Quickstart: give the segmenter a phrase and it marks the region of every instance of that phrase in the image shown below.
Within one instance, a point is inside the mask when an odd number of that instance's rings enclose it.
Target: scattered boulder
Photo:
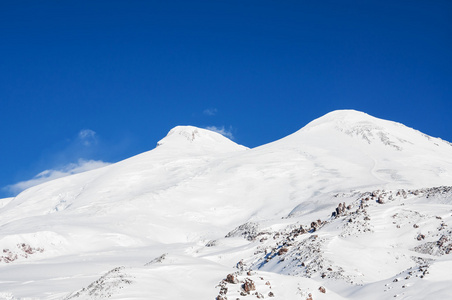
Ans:
[[[246,280],[245,278],[245,282],[242,287],[244,291],[248,294],[252,291],[256,290],[255,285],[253,281],[251,279],[247,278]]]
[[[446,243],[448,242],[448,237],[446,235],[442,235],[440,239],[437,241],[437,245],[440,247],[441,247]]]
[[[244,260],[240,260],[236,265],[236,268],[242,271],[243,271],[244,267],[245,267],[243,261]]]
[[[217,240],[212,240],[208,242],[205,246],[206,247],[213,247],[217,245]]]
[[[278,254],[278,255],[282,255],[288,252],[288,248],[284,247],[283,247],[279,249]]]
[[[228,274],[226,278],[226,282],[233,284],[237,284],[238,282],[238,280],[234,274]]]
[[[222,286],[224,287],[221,287],[220,291],[220,295],[226,295],[228,291],[228,288],[226,286]]]
[[[321,293],[326,293],[326,291],[325,287],[321,286],[320,285],[319,290]]]

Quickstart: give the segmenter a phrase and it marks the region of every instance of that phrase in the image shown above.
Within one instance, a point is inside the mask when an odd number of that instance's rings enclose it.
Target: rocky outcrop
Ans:
[[[24,243],[20,243],[16,245],[18,247],[15,249],[4,249],[2,250],[2,254],[0,257],[0,263],[2,262],[7,263],[11,263],[19,259],[28,258],[32,255],[44,252],[44,249],[39,247],[32,247],[31,245]]]
[[[124,272],[125,267],[118,267],[111,270],[85,288],[66,297],[64,300],[77,299],[96,299],[109,298],[124,287],[133,283],[131,277]]]

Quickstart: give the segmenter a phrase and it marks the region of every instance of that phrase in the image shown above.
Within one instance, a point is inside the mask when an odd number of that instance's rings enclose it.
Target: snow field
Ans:
[[[290,136],[254,149],[243,147],[213,132],[189,126],[175,127],[153,150],[102,168],[59,179],[30,188],[16,197],[0,200],[0,250],[5,258],[0,262],[0,299],[213,299],[221,295],[233,299],[251,299],[261,295],[266,298],[283,299],[325,299],[387,299],[396,296],[401,299],[446,299],[452,294],[449,271],[451,259],[448,248],[452,237],[452,186],[452,146],[447,142],[426,135],[397,123],[381,120],[356,111],[336,111],[314,121]],[[235,274],[240,283],[222,283],[229,274]],[[255,289],[246,293],[243,284],[253,281]],[[340,204],[345,203],[338,215],[332,216]]]

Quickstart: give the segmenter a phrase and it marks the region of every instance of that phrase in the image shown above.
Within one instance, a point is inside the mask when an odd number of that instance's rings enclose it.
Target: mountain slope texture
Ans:
[[[313,121],[295,133],[272,143],[251,149],[239,145],[217,133],[190,126],[177,126],[150,151],[102,168],[62,178],[33,187],[12,198],[0,200],[0,299],[260,299],[264,298],[279,299],[452,299],[452,144],[394,122],[378,119],[361,112],[344,110],[332,112]]]

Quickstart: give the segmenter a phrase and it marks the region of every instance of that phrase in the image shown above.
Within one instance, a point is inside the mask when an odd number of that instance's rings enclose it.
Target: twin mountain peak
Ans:
[[[297,147],[305,145],[310,146],[345,148],[343,146],[354,148],[358,147],[371,148],[377,147],[382,151],[390,150],[401,151],[405,149],[414,149],[435,151],[439,148],[448,150],[452,153],[451,144],[438,138],[434,138],[399,123],[376,118],[365,113],[353,110],[336,110],[314,120],[296,132],[282,139],[260,147]],[[177,147],[184,148],[188,147],[207,148],[221,152],[248,150],[248,148],[237,144],[217,132],[192,126],[177,126],[169,131],[166,137],[158,142],[157,146],[165,146],[165,148],[172,148]]]

